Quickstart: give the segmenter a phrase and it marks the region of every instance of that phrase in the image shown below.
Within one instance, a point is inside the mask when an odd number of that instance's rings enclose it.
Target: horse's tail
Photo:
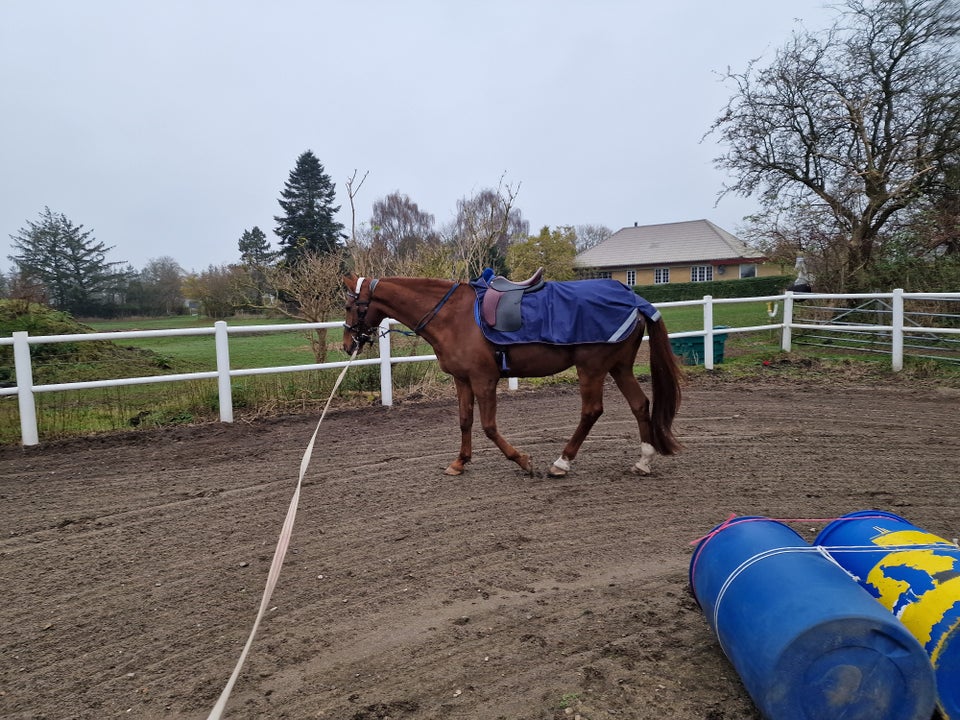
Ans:
[[[651,379],[653,390],[653,397],[651,417],[652,431],[652,443],[656,451],[663,455],[669,455],[681,450],[681,445],[672,432],[672,424],[681,402],[681,371],[676,357],[673,353],[664,321],[660,318],[654,321],[647,321],[647,330],[650,342]]]

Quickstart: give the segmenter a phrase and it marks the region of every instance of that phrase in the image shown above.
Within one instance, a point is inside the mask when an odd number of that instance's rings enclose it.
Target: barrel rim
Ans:
[[[916,527],[903,517],[894,513],[882,510],[862,510],[845,514],[833,520],[820,531],[814,540],[814,545],[829,545],[829,543],[824,541],[839,528],[851,520],[876,518],[877,519],[886,519],[898,521],[911,526]]]
[[[745,515],[743,516],[732,516],[717,525],[709,532],[700,538],[691,556],[688,571],[688,580],[693,598],[702,609],[702,604],[697,596],[694,575],[700,556],[709,542],[715,537],[730,527],[748,522],[763,522],[781,526],[796,534],[804,545],[808,545],[796,531],[781,521],[766,516],[754,515]]]

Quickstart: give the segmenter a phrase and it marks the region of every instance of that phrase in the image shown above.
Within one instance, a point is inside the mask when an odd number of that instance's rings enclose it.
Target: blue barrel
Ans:
[[[923,646],[929,655],[937,684],[938,704],[945,720],[960,720],[960,548],[944,539],[919,528],[898,515],[880,511],[861,511],[843,516],[823,529],[814,542],[827,549],[837,562],[857,578],[863,587],[898,618]]]
[[[722,647],[758,707],[768,720],[930,720],[935,705],[935,685],[929,660],[917,640],[844,571],[786,525],[766,518],[740,517],[718,526],[697,545],[690,563],[690,579],[693,592]]]

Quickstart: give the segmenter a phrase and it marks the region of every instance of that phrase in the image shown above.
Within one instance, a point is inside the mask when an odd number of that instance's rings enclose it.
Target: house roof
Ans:
[[[749,259],[757,260],[759,256],[735,236],[707,220],[697,220],[654,225],[624,227],[597,245],[577,255],[574,261],[575,267],[607,267],[663,265],[685,263]]]

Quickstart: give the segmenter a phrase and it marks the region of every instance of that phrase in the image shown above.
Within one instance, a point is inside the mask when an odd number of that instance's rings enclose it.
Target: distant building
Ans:
[[[597,245],[577,255],[573,264],[580,274],[587,277],[603,277],[617,279],[629,286],[684,282],[699,282],[779,275],[784,271],[779,263],[773,263],[747,246],[735,236],[707,220],[695,220],[655,225],[624,227]]]

